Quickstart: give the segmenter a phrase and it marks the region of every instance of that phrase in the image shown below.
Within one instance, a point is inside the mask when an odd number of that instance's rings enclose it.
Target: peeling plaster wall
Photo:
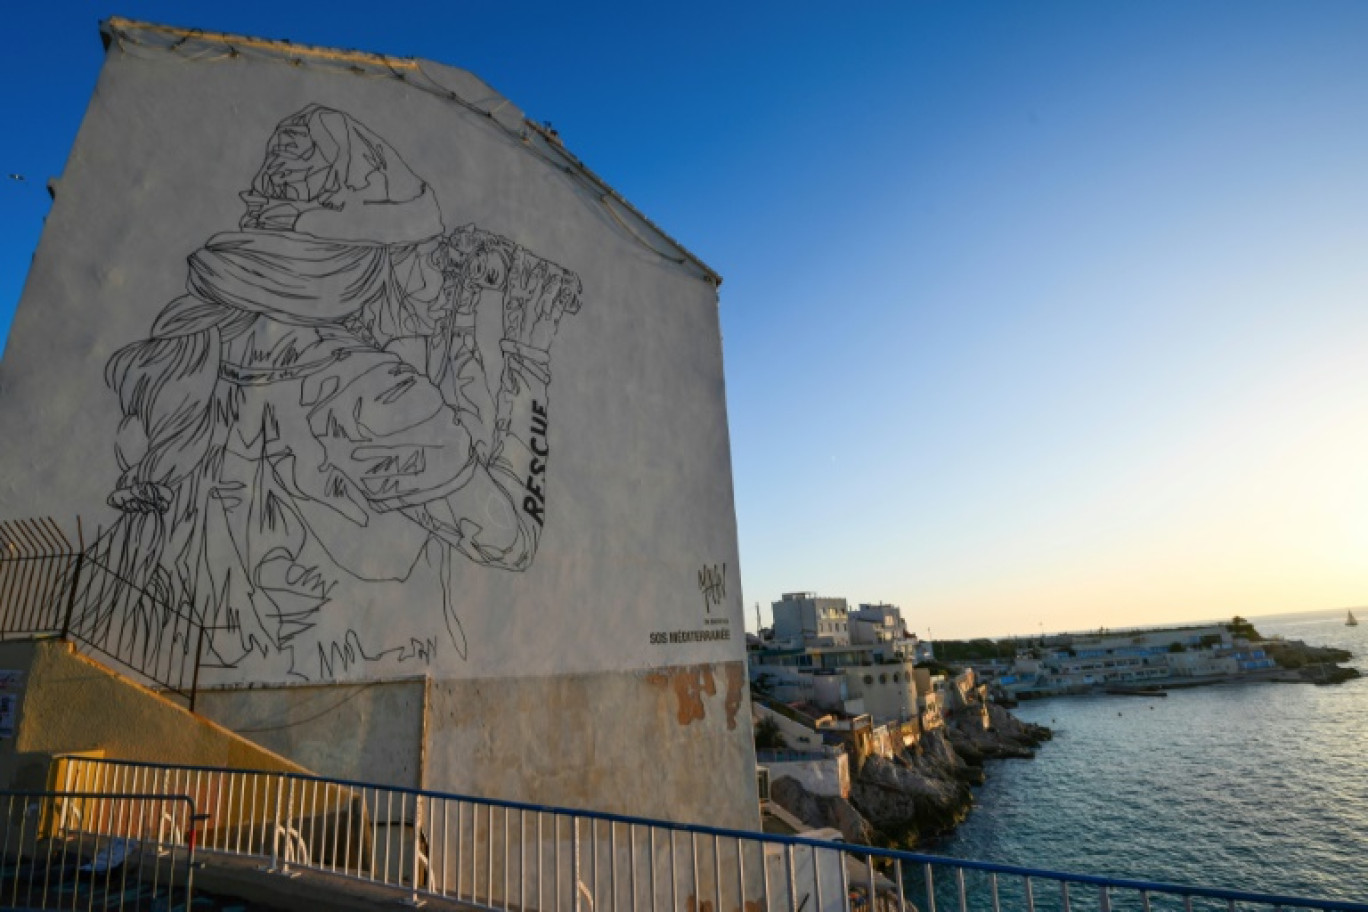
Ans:
[[[472,74],[424,61],[392,60],[114,22],[102,75],[57,190],[0,368],[0,517],[77,516],[100,531],[87,559],[194,611],[210,628],[201,677],[208,711],[320,771],[358,771],[382,781],[739,826],[757,823],[750,725],[735,721],[746,700],[743,623],[715,275],[615,195],[558,143]],[[429,678],[428,734],[415,737],[415,703],[378,689],[303,724],[293,723],[366,683]]]
[[[749,829],[758,827],[754,757],[748,714],[740,711],[746,700],[744,663],[724,663],[645,672],[622,672],[537,679],[517,678],[435,682],[430,707],[431,779],[450,784],[456,791],[520,795],[524,800],[681,821]]]

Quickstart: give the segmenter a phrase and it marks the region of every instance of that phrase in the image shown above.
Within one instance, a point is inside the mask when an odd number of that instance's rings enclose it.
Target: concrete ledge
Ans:
[[[378,908],[408,905],[412,894],[404,890],[339,875],[306,869],[292,868],[292,876],[262,870],[268,863],[265,859],[203,852],[196,861],[203,865],[195,871],[195,893],[204,892],[237,898],[265,905],[282,912],[316,912],[322,908],[339,912],[365,912]],[[419,893],[424,910],[474,910],[482,908],[468,903]]]

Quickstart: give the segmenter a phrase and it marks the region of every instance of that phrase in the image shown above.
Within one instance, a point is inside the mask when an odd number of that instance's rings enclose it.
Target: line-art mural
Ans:
[[[190,606],[211,631],[205,665],[261,670],[266,678],[328,680],[365,661],[429,661],[444,649],[468,655],[454,573],[459,564],[518,572],[531,566],[548,519],[551,351],[562,317],[579,311],[582,286],[576,273],[474,225],[448,229],[432,188],[408,167],[392,145],[345,112],[313,103],[280,122],[268,140],[263,163],[246,191],[239,229],[215,235],[188,257],[187,293],[164,306],[147,335],[113,354],[104,373],[123,416],[114,449],[121,475],[107,502],[120,513],[95,546],[122,578],[174,606]],[[355,627],[356,611],[338,610],[398,585],[411,612]]]

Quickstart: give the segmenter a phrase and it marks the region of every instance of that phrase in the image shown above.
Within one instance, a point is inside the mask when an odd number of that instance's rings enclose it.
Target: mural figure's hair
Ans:
[[[171,491],[201,465],[208,452],[214,425],[214,396],[221,360],[221,344],[225,327],[231,337],[250,320],[252,315],[218,305],[208,305],[190,297],[181,297],[165,308],[153,327],[152,337],[131,344],[115,353],[107,365],[104,379],[118,396],[123,417],[117,455],[123,472],[117,489],[110,497],[110,504],[126,512],[166,512],[171,506]]]

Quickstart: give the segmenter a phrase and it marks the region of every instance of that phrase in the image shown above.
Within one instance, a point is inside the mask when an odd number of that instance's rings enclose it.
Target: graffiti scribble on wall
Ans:
[[[704,599],[705,610],[710,613],[713,607],[721,605],[726,595],[726,563],[721,564],[703,565],[698,574],[698,588]]]
[[[123,416],[116,447],[121,477],[108,502],[122,514],[100,543],[117,553],[120,574],[174,604],[192,606],[213,632],[207,663],[236,668],[250,662],[302,679],[328,679],[353,664],[383,658],[428,660],[437,644],[421,616],[367,619],[364,636],[332,616],[371,587],[405,585],[405,604],[431,605],[444,621],[446,643],[466,655],[453,567],[461,562],[519,572],[532,563],[548,514],[550,350],[562,316],[578,312],[581,282],[575,273],[473,225],[448,229],[431,187],[409,169],[391,144],[344,112],[312,104],[278,124],[248,190],[239,230],[216,235],[190,256],[186,294],[165,305],[146,338],[117,351],[105,369]],[[495,349],[476,329],[501,320],[501,340]]]

